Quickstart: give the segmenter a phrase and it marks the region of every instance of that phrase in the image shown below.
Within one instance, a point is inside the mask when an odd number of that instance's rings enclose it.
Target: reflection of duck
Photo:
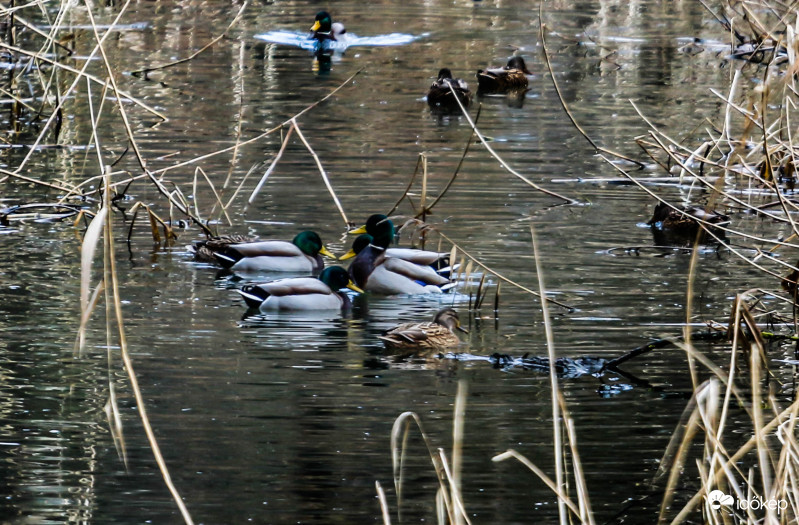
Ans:
[[[349,288],[359,292],[363,291],[353,284],[346,270],[339,266],[331,266],[323,270],[317,279],[312,277],[282,279],[261,284],[245,286],[239,291],[250,308],[256,308],[262,311],[272,311],[276,310],[287,311],[322,310],[330,310],[348,308],[351,304],[349,298],[338,291],[344,288]]]
[[[478,70],[476,75],[478,82],[478,93],[504,93],[510,91],[527,89],[528,83],[527,75],[531,74],[526,65],[522,57],[515,56],[511,58],[505,67],[491,68],[483,70]]]
[[[447,68],[443,68],[439,71],[437,80],[432,84],[427,94],[427,102],[433,108],[458,110],[459,108],[456,97],[464,107],[468,107],[471,100],[471,93],[466,82],[461,79],[453,78],[451,71]]]
[[[432,322],[410,323],[402,324],[386,332],[384,336],[379,337],[388,349],[395,350],[415,350],[419,351],[444,348],[458,345],[461,342],[453,330],[459,330],[467,334],[469,332],[461,327],[457,313],[451,308],[445,308],[437,312]]]
[[[296,235],[291,242],[276,240],[230,244],[224,244],[214,251],[213,255],[224,268],[239,271],[269,271],[312,272],[320,270],[325,266],[320,255],[337,258],[325,248],[318,234],[310,231],[305,231]]]
[[[255,237],[242,235],[237,235],[224,235],[193,243],[188,249],[194,254],[196,259],[205,262],[218,262],[214,254],[219,251],[226,249],[230,245],[242,243],[250,243],[255,241]]]
[[[426,263],[419,264],[403,258],[388,255],[388,247],[394,239],[395,231],[392,221],[383,215],[374,215],[368,219],[366,228],[372,237],[371,242],[364,246],[362,244],[366,237],[358,239],[357,255],[350,266],[349,272],[356,285],[365,290],[385,295],[408,294],[441,293],[444,285],[451,284],[448,279],[440,275]],[[436,253],[430,252],[418,251],[417,260],[431,260]],[[411,257],[416,250],[397,250],[398,254]],[[356,251],[355,245],[349,253],[342,258],[350,258]]]
[[[327,40],[339,41],[346,32],[344,25],[340,23],[333,23],[330,14],[325,11],[321,11],[316,14],[315,21],[311,29],[311,38],[319,41],[320,42]]]
[[[703,207],[693,206],[672,206],[664,202],[659,202],[654,211],[653,216],[647,223],[651,228],[658,244],[682,244],[694,242],[701,229],[699,220],[711,225],[724,226],[728,225],[730,221],[729,217],[715,211],[706,211]],[[723,237],[723,230],[705,225],[718,236]]]

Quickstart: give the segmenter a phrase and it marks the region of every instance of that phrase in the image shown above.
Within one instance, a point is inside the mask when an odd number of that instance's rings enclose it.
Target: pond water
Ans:
[[[427,221],[495,271],[533,290],[538,288],[530,231],[536,227],[545,283],[553,298],[573,308],[551,306],[557,355],[615,357],[653,339],[681,334],[690,255],[657,251],[647,226],[655,200],[632,185],[589,182],[619,176],[571,125],[552,86],[542,55],[537,10],[521,0],[371,2],[272,1],[251,3],[226,38],[185,64],[139,76],[119,76],[120,87],[170,118],[163,122],[139,107],[126,105],[135,137],[150,170],[163,169],[256,136],[319,100],[361,69],[353,81],[297,121],[322,163],[351,223],[390,209],[404,190],[422,152],[428,160],[430,194],[436,195],[453,173],[471,131],[464,117],[432,115],[423,97],[441,66],[472,83],[476,69],[505,63],[516,49],[534,75],[522,103],[484,96],[478,126],[505,161],[530,180],[579,202],[572,206],[536,191],[504,170],[479,144],[473,145],[457,180]],[[434,445],[451,448],[453,404],[459,381],[468,385],[462,487],[466,508],[474,523],[552,523],[558,511],[554,496],[534,475],[516,462],[491,463],[492,456],[513,447],[554,476],[549,376],[534,371],[495,369],[485,362],[419,361],[397,363],[385,357],[378,334],[401,321],[426,320],[442,305],[455,303],[470,331],[461,350],[473,354],[546,355],[546,344],[539,300],[504,284],[496,320],[490,306],[471,316],[463,296],[361,298],[349,316],[248,316],[235,287],[266,276],[230,276],[193,259],[184,246],[204,237],[196,227],[181,231],[175,245],[154,244],[141,214],[128,247],[123,241],[129,226],[116,212],[117,260],[127,340],[152,423],[175,484],[197,523],[380,523],[374,483],[379,480],[396,510],[389,439],[394,419],[405,410],[418,413]],[[0,227],[0,327],[0,523],[177,523],[182,520],[164,485],[138,419],[137,407],[117,354],[108,372],[103,303],[90,325],[84,355],[72,353],[80,314],[80,232],[68,222],[27,222]],[[712,45],[695,56],[677,51],[695,35],[724,46],[724,31],[699,2],[615,1],[548,2],[543,8],[553,69],[568,105],[588,135],[605,147],[645,160],[633,139],[649,130],[630,101],[651,121],[680,139],[719,115],[724,103],[709,88],[726,92],[733,67]],[[671,347],[632,361],[626,370],[649,383],[647,388],[614,373],[560,380],[573,420],[597,522],[654,522],[660,499],[645,491],[685,405],[691,383],[683,351]],[[296,135],[252,205],[245,201],[281,145],[274,135],[164,174],[208,217],[216,200],[201,175],[194,194],[195,165],[205,172],[227,199],[253,168],[218,231],[288,239],[303,228],[317,230],[332,251],[342,255],[352,242],[313,160]],[[108,58],[119,71],[132,71],[188,56],[225,30],[241,5],[212,1],[133,3],[107,44]],[[98,173],[89,112],[82,83],[77,97],[66,105],[59,143],[70,147],[42,149],[31,158],[26,174],[52,182],[76,183]],[[777,283],[726,253],[708,249],[701,254],[695,287],[695,321],[727,319],[733,293],[755,287],[777,288]],[[404,33],[418,38],[402,46],[353,46],[320,71],[307,49],[258,41],[256,34],[305,31],[323,7],[361,38]],[[403,522],[433,522],[436,478],[418,432],[409,441]],[[139,174],[117,111],[110,112],[98,126],[105,163]],[[85,8],[72,7],[65,21],[78,51],[73,66],[82,67],[93,40]],[[0,197],[1,205],[56,201],[59,191],[8,181]],[[115,449],[105,414],[111,374],[125,427],[127,468]],[[131,183],[121,207],[142,201],[164,218],[171,211],[149,181]],[[16,168],[28,150],[11,147],[2,151],[3,168]],[[121,7],[95,8],[98,24],[110,25]],[[733,414],[731,425],[747,431],[746,415]],[[725,347],[701,348],[723,362]],[[491,276],[487,303],[492,303],[496,278]],[[11,142],[32,143],[32,137],[13,136]],[[407,201],[395,213],[412,216]],[[657,190],[676,198],[676,186]]]

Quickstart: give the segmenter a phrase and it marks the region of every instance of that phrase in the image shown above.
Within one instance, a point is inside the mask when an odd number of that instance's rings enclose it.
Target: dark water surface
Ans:
[[[431,192],[438,192],[456,165],[471,130],[464,118],[433,116],[422,96],[441,66],[470,81],[476,69],[503,62],[518,48],[534,74],[522,108],[496,97],[484,98],[479,127],[504,159],[530,180],[581,202],[567,207],[510,176],[478,145],[472,147],[458,180],[428,221],[493,269],[526,286],[537,289],[529,226],[536,226],[547,288],[574,311],[552,307],[558,355],[615,357],[654,338],[680,334],[690,256],[643,250],[639,255],[612,248],[654,245],[646,226],[654,201],[635,186],[577,182],[581,179],[619,176],[571,126],[559,103],[542,59],[537,10],[525,1],[332,2],[329,6],[296,0],[252,3],[227,37],[191,62],[142,77],[120,76],[121,87],[170,117],[166,122],[127,104],[136,138],[151,169],[158,169],[230,146],[278,124],[321,98],[362,67],[356,80],[298,121],[325,168],[351,222],[391,208],[406,186],[420,153],[428,155]],[[406,410],[418,412],[435,446],[451,447],[453,402],[459,379],[468,382],[463,478],[465,506],[474,523],[552,523],[558,511],[553,494],[518,462],[491,463],[491,456],[514,447],[554,476],[549,377],[524,370],[499,371],[482,362],[431,361],[398,364],[385,360],[377,334],[398,322],[426,319],[454,297],[368,298],[348,318],[277,315],[243,320],[244,303],[232,289],[240,284],[211,266],[194,262],[183,246],[203,236],[196,228],[183,232],[174,247],[153,246],[146,221],[138,221],[130,247],[118,242],[118,267],[128,343],[153,425],[173,478],[195,520],[201,523],[357,523],[381,521],[373,483],[380,480],[395,508],[389,437],[394,418]],[[79,317],[80,239],[70,223],[26,223],[0,229],[0,429],[0,523],[177,523],[181,519],[163,483],[138,420],[136,404],[115,350],[111,374],[121,406],[127,447],[127,469],[115,451],[104,410],[109,395],[105,327],[100,311],[90,326],[85,356],[72,355]],[[723,103],[708,88],[726,91],[732,66],[713,50],[690,57],[676,50],[694,35],[724,41],[723,31],[698,2],[645,1],[628,4],[595,1],[546,3],[544,13],[553,68],[567,102],[587,133],[606,147],[641,158],[633,139],[649,129],[630,103],[631,99],[650,120],[680,140],[706,117],[717,120]],[[639,502],[685,405],[690,382],[683,352],[672,347],[636,360],[628,368],[653,387],[634,386],[618,374],[563,379],[561,385],[575,421],[591,499],[599,521],[611,520],[633,500],[632,522],[654,522],[659,498]],[[233,175],[224,200],[256,164],[230,212],[235,226],[220,225],[220,231],[289,239],[301,229],[316,229],[334,252],[344,253],[351,240],[310,156],[295,138],[253,205],[245,200],[280,145],[278,135],[241,147],[232,166],[230,152],[198,163],[220,189],[229,172]],[[122,72],[186,57],[224,30],[240,6],[213,1],[133,4],[108,46],[109,60]],[[470,318],[461,300],[461,316],[472,328],[463,352],[545,355],[546,348],[539,301],[504,285],[498,320]],[[328,73],[316,73],[308,50],[259,42],[254,35],[276,30],[304,31],[322,6],[360,37],[401,33],[427,36],[402,47],[354,47],[335,59]],[[708,250],[700,256],[695,303],[697,320],[725,320],[734,291],[776,286],[729,254]],[[436,479],[417,433],[410,442],[403,520],[433,522]],[[29,173],[45,180],[77,182],[99,173],[94,150],[59,148],[35,155]],[[89,110],[82,101],[67,105],[60,143],[83,147],[91,141]],[[114,161],[125,149],[126,137],[115,111],[100,124],[105,163]],[[54,201],[58,193],[16,183],[4,185],[1,204]],[[142,200],[165,218],[170,211],[148,181],[131,185],[125,207]],[[84,8],[69,11],[79,54],[87,55],[92,40]],[[165,175],[191,196],[194,166],[185,166]],[[195,200],[207,218],[215,199],[201,181]],[[6,149],[2,167],[18,166],[24,152]],[[110,24],[120,7],[95,10],[98,23]],[[130,153],[114,169],[139,173]],[[723,348],[704,348],[719,361],[726,360]]]

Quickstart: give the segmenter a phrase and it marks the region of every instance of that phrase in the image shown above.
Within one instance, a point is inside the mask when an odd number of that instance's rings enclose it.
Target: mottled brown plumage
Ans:
[[[216,263],[217,260],[213,253],[223,251],[229,246],[234,244],[255,242],[257,237],[242,235],[224,235],[193,243],[188,249],[193,252],[197,260]]]
[[[436,350],[456,346],[460,343],[459,338],[454,334],[454,330],[467,331],[461,327],[457,313],[451,308],[444,308],[437,313],[432,322],[410,323],[402,324],[386,332],[385,336],[380,336],[388,350],[403,351],[408,354],[430,350]]]
[[[528,83],[527,75],[532,74],[527,69],[523,58],[519,57],[512,57],[504,67],[490,68],[483,70],[478,70],[476,75],[478,82],[478,93],[506,93],[512,91],[526,90]]]

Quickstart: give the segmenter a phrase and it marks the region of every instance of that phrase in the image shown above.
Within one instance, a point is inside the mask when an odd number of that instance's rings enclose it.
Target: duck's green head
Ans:
[[[337,259],[324,245],[317,233],[310,231],[303,231],[295,236],[292,243],[300,249],[305,254],[311,257],[315,257],[319,254],[329,257],[333,259]]]
[[[330,15],[325,11],[321,11],[316,14],[315,21],[311,29],[312,32],[322,32],[326,33],[332,31],[332,20]]]
[[[387,247],[394,241],[395,233],[395,229],[393,223],[386,215],[380,214],[373,214],[368,219],[364,227],[348,232],[352,234],[357,233],[366,233],[372,236],[373,240],[370,242],[376,246]]]
[[[340,260],[346,260],[354,257],[366,248],[370,244],[374,241],[372,236],[368,234],[360,234],[354,241],[351,249],[347,253],[340,257]]]
[[[360,293],[364,292],[352,282],[348,273],[345,269],[339,266],[331,266],[324,269],[319,275],[319,279],[334,291],[344,288],[348,288]]]

